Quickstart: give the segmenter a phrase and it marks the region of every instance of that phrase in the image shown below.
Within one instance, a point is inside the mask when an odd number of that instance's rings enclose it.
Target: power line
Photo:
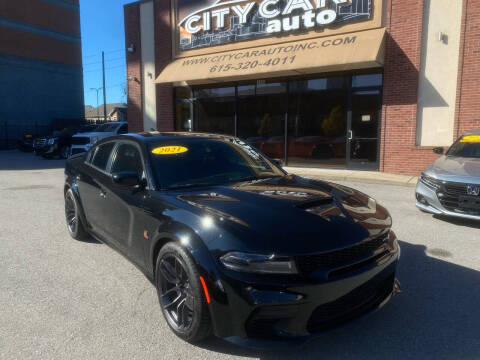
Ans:
[[[121,60],[125,60],[125,57],[118,57],[120,58],[108,59],[107,58],[106,62],[111,62]],[[83,64],[85,66],[97,64],[101,64],[103,62],[101,61],[96,61],[98,62],[94,62]]]
[[[126,66],[124,65],[118,65],[120,66],[115,66],[106,68],[106,70],[118,69],[119,68],[125,68],[126,70]],[[84,73],[97,72],[102,71],[102,68],[98,69],[90,70],[84,70]]]
[[[122,49],[113,50],[105,52],[105,54],[109,54],[116,53],[121,51],[125,52],[125,48],[120,48]],[[83,56],[84,59],[96,56],[101,56],[101,52],[93,54]]]

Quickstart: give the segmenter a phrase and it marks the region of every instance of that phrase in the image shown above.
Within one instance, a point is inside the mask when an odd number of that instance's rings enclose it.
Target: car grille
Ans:
[[[44,147],[46,145],[47,141],[47,139],[45,138],[39,138],[34,140],[34,146],[35,148],[40,147]]]
[[[71,141],[72,145],[85,145],[90,143],[90,138],[88,137],[72,137]]]
[[[368,240],[353,246],[343,249],[319,254],[297,257],[297,264],[301,273],[307,276],[318,269],[323,269],[327,270],[349,265],[374,256],[374,253],[386,243],[388,238],[388,233],[376,238]]]
[[[441,189],[437,191],[437,195],[440,202],[443,207],[449,211],[465,214],[472,215],[480,215],[480,209],[474,209],[466,207],[464,205],[460,200],[461,196],[468,196],[467,189],[468,185],[464,184],[458,183],[443,182],[443,185]]]
[[[374,279],[338,299],[334,301],[320,306],[315,309],[310,318],[307,325],[307,330],[311,333],[315,333],[337,326],[374,309],[380,305],[393,291],[395,278],[393,274],[385,280],[379,281]]]

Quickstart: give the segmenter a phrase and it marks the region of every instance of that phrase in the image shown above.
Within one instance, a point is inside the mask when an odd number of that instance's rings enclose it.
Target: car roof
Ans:
[[[463,134],[462,136],[469,135],[480,135],[480,129],[474,129],[469,131],[468,131]]]
[[[206,139],[218,139],[229,140],[238,139],[233,136],[218,134],[208,133],[186,132],[159,132],[154,131],[150,132],[131,133],[120,135],[113,138],[119,139],[123,139],[128,138],[137,140],[139,142],[145,143],[149,143],[161,141],[174,140],[180,137],[184,139],[197,139],[201,138]],[[108,138],[112,140],[112,137]]]

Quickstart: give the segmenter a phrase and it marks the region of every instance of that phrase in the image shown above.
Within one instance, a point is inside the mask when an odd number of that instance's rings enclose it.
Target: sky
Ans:
[[[97,92],[90,89],[102,87],[102,62],[101,52],[105,50],[106,83],[107,103],[115,103],[126,102],[126,66],[123,4],[134,2],[130,0],[80,0],[80,7],[82,38],[82,45],[84,76],[84,83],[85,105],[97,106]],[[99,104],[103,104],[103,94],[101,89],[98,93]]]

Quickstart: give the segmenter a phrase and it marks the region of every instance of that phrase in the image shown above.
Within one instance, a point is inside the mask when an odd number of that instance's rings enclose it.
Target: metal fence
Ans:
[[[52,133],[53,129],[52,125],[38,124],[37,122],[24,124],[20,123],[10,123],[7,121],[0,121],[0,150],[4,150],[13,149],[17,147],[18,141],[26,135],[32,135],[33,137],[46,136]]]

